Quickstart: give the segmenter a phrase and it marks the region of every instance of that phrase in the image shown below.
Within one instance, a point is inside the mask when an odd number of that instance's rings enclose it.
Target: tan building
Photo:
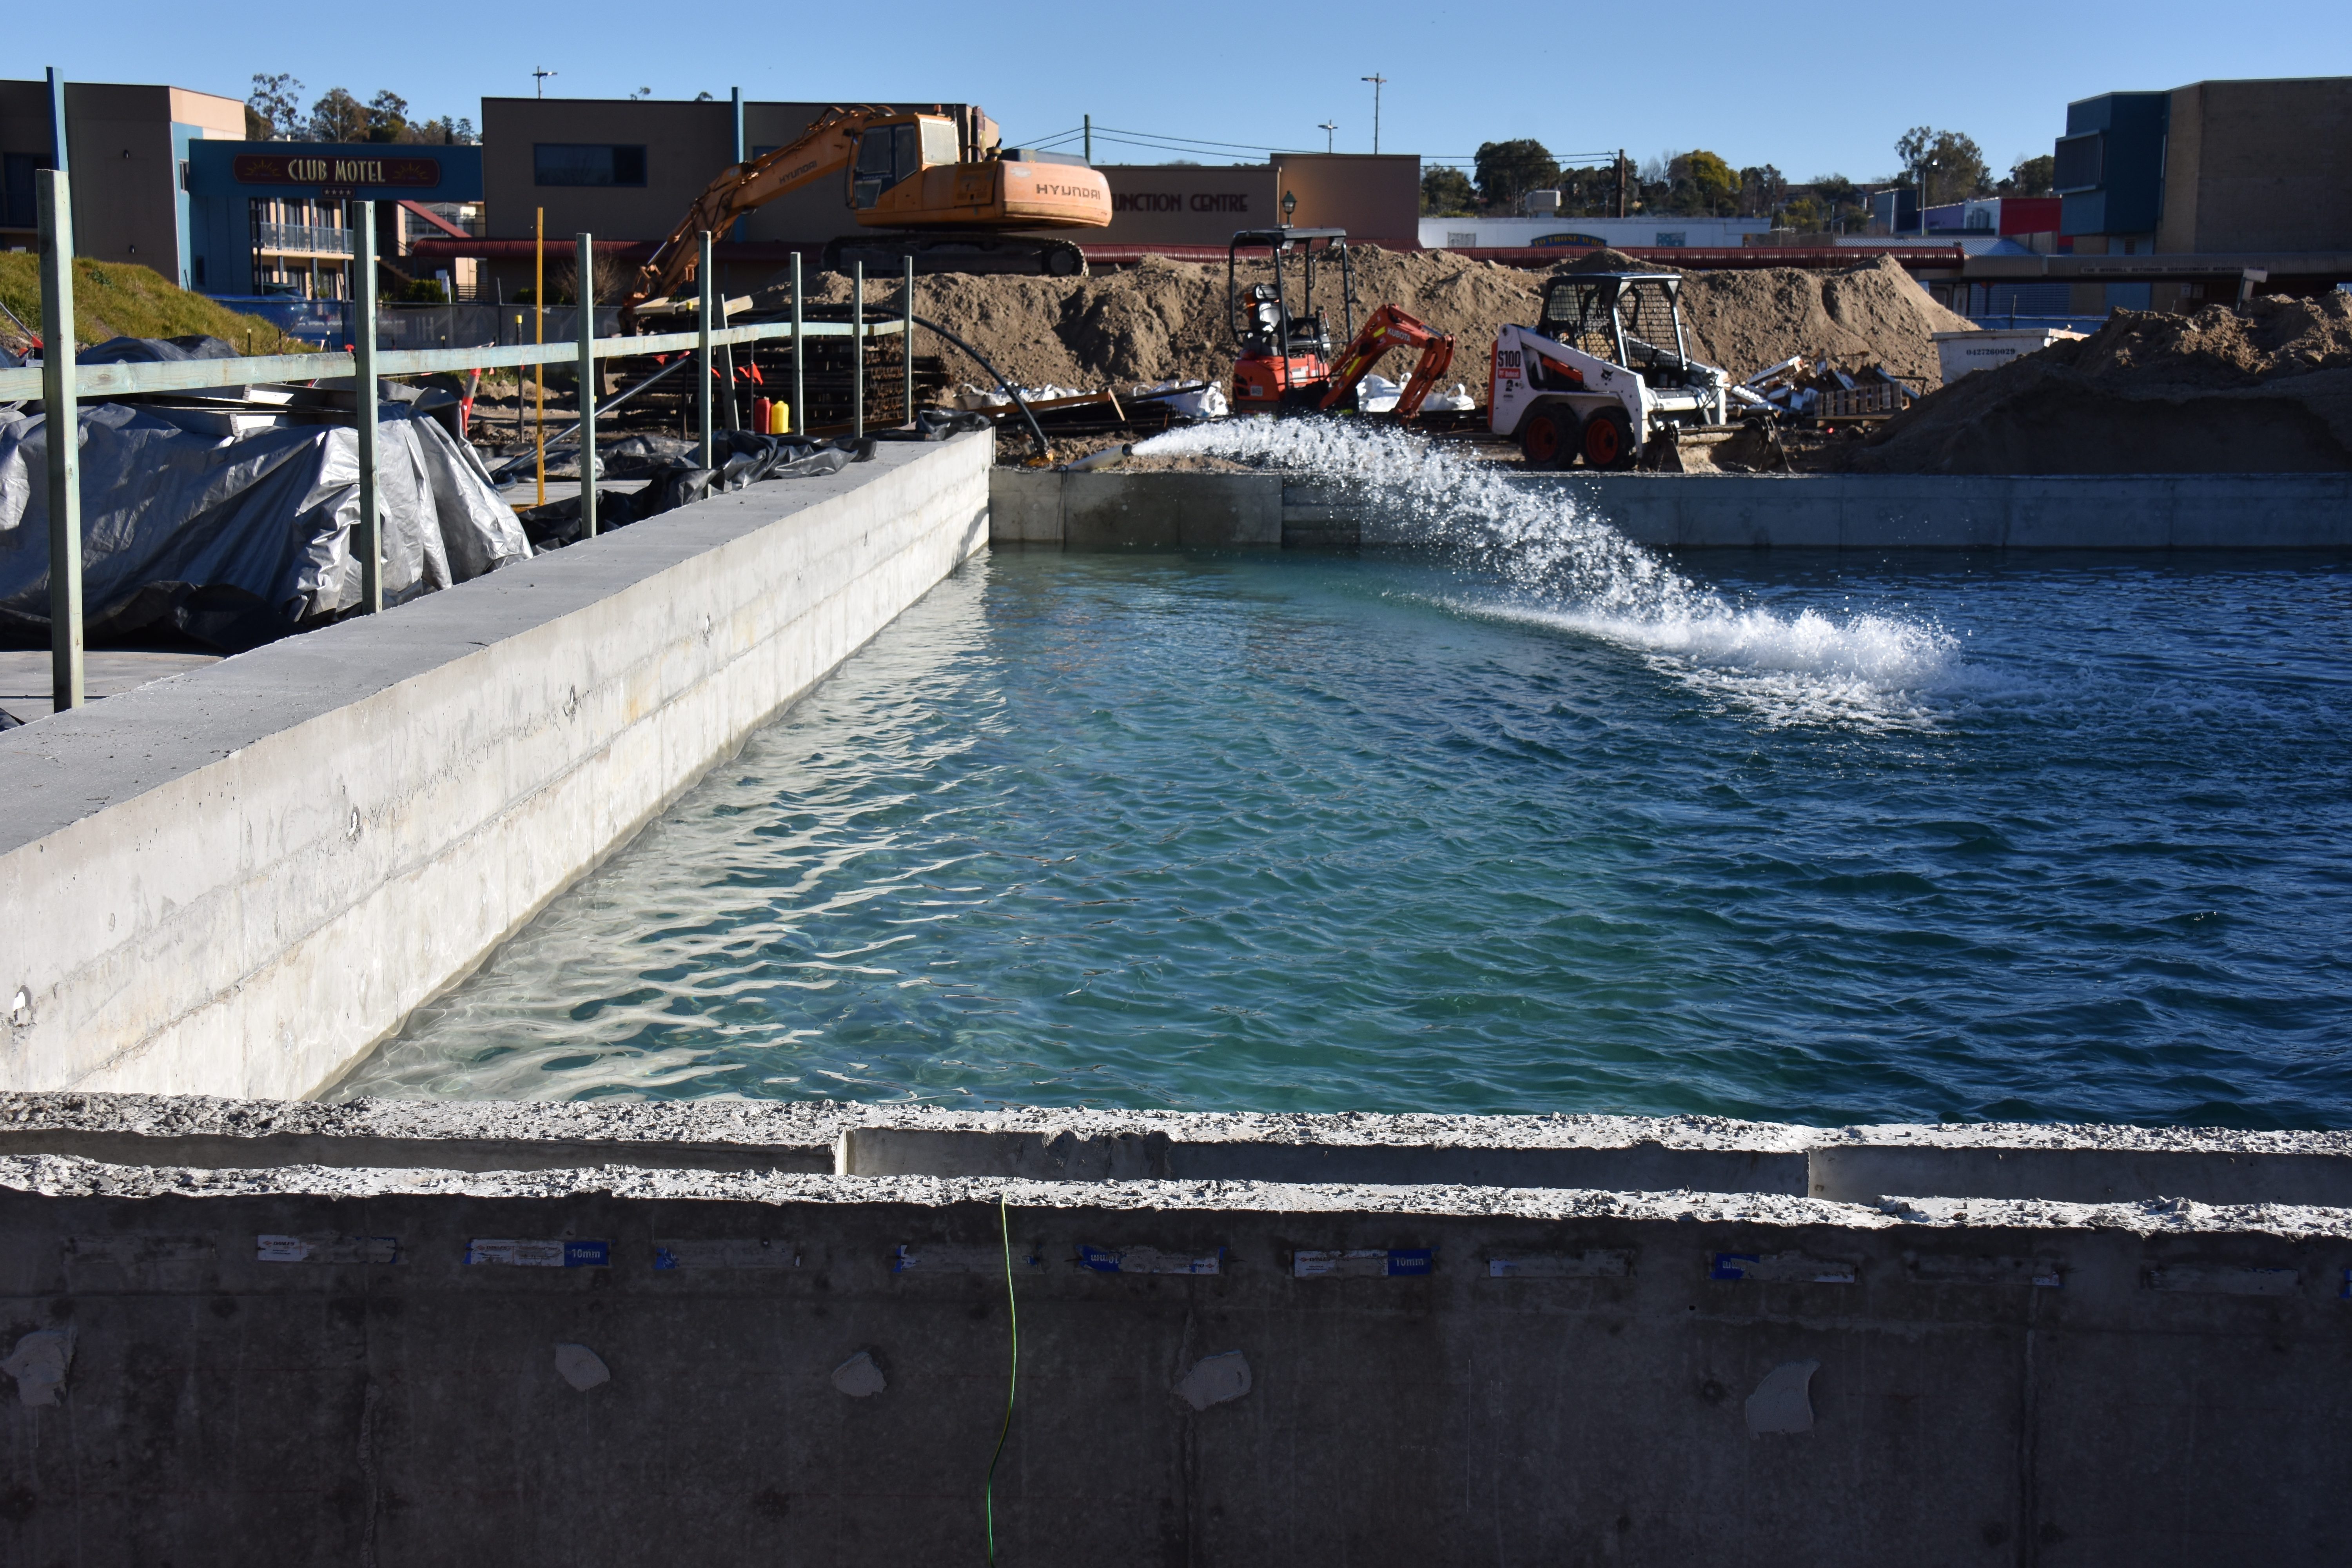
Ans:
[[[184,175],[191,142],[244,138],[244,104],[238,100],[168,86],[75,82],[65,87],[77,252],[83,258],[143,264],[182,287],[194,287],[190,206]],[[34,249],[37,243],[37,220],[34,206],[34,170],[52,165],[49,90],[43,80],[0,80],[0,248]]]
[[[667,236],[714,176],[736,159],[734,102],[499,98],[482,100],[485,237],[473,247],[429,241],[428,251],[477,249],[508,295],[530,285],[534,225],[543,221],[551,255],[584,231],[604,243],[641,247]],[[1235,230],[1281,224],[1283,195],[1296,195],[1295,225],[1346,227],[1354,238],[1402,248],[1416,246],[1420,170],[1415,155],[1286,154],[1274,163],[1244,165],[1103,165],[1114,195],[1114,223],[1105,231],[1063,235],[1086,246],[1223,248]],[[721,286],[732,291],[756,287],[776,274],[795,248],[809,250],[856,230],[842,182],[827,179],[779,199],[742,220],[713,251]],[[825,103],[744,101],[741,110],[743,155],[752,158],[793,140],[829,106]],[[928,101],[893,100],[901,106],[932,107]],[[939,106],[960,114],[966,105]]]

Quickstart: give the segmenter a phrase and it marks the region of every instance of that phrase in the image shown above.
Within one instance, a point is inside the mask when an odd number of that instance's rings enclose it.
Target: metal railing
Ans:
[[[442,349],[380,348],[375,266],[355,267],[352,351],[223,359],[79,365],[75,356],[70,185],[66,172],[44,169],[35,173],[43,311],[43,362],[38,368],[0,369],[0,402],[38,401],[51,430],[77,427],[80,399],[355,376],[372,394],[355,400],[355,410],[380,404],[373,389],[382,379],[506,366],[574,364],[579,386],[581,536],[597,534],[593,447],[598,383],[595,360],[694,352],[699,374],[698,467],[712,468],[714,383],[723,358],[731,380],[733,345],[788,340],[793,344],[793,408],[805,410],[804,338],[871,338],[911,332],[914,324],[911,261],[906,266],[900,319],[820,323],[804,321],[800,258],[793,258],[791,320],[732,327],[717,322],[709,233],[701,235],[698,323],[694,331],[632,336],[592,337],[600,311],[570,310],[577,334],[569,341]],[[59,711],[84,704],[81,501],[79,440],[47,440],[54,708]],[[352,543],[362,569],[360,615],[383,611],[383,547],[378,482],[377,419],[357,417],[359,510]],[[376,256],[373,204],[353,204],[357,257]],[[864,436],[865,353],[857,361],[855,437]],[[576,238],[578,276],[593,276],[591,236]],[[856,268],[854,292],[862,308],[865,272]],[[911,355],[908,361],[908,414],[911,419]]]
[[[278,252],[298,252],[347,256],[354,254],[354,232],[341,226],[266,223],[255,224],[254,246],[257,249]]]

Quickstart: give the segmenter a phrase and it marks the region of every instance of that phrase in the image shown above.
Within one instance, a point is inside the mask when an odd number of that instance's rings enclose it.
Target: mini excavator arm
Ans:
[[[859,132],[873,121],[904,118],[906,111],[885,107],[827,108],[798,138],[744,164],[730,165],[713,180],[640,270],[623,303],[624,320],[633,323],[635,309],[649,299],[667,295],[693,279],[699,260],[695,237],[703,231],[720,236],[735,219],[775,199],[845,168],[856,155]]]
[[[1418,347],[1421,354],[1401,394],[1394,414],[1400,421],[1412,420],[1451,363],[1455,339],[1433,330],[1392,304],[1378,307],[1336,363],[1318,407],[1329,411],[1348,397],[1390,348]]]

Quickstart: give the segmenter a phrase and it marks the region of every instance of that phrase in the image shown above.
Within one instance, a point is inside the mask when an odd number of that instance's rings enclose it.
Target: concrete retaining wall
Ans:
[[[1949,550],[2352,550],[2352,475],[2156,476],[1938,476],[1511,475],[1513,484],[1557,491],[1593,509],[1641,543],[1666,549]],[[991,477],[994,542],[1083,549],[1184,547],[1311,547],[1414,542],[1404,519],[1348,485],[1284,475],[1105,470],[1067,473],[998,471]]]
[[[1,1087],[138,1089],[291,1097],[326,1085],[432,994],[454,982],[766,721],[984,543],[991,441],[976,436],[939,446],[884,445],[877,460],[828,479],[763,484],[507,570],[387,613],[280,643],[0,736]]]
[[[1236,1118],[1036,1113],[979,1118],[834,1107],[262,1105],[0,1095],[0,1561],[122,1563],[805,1562],[964,1560],[981,1550],[981,1486],[1003,1415],[1010,1351],[1004,1232],[1021,1335],[1018,1396],[994,1494],[1001,1561],[1343,1563],[2146,1564],[2326,1561],[2336,1554],[2336,1485],[2352,1455],[2336,1405],[2352,1370],[2352,1212],[2270,1205],[1880,1198],[1867,1205],[1778,1194],[1172,1179],[1137,1171],[1224,1145],[1434,1156],[1568,1149],[1780,1154],[1818,1146],[2170,1155],[2222,1165],[2242,1155],[2344,1156],[2341,1136],[2208,1136],[2051,1128],[1816,1130],[1605,1119]],[[1060,1175],[849,1175],[751,1170],[743,1160],[825,1136],[855,1164],[866,1133],[1011,1136],[987,1157]],[[222,1168],[210,1155],[300,1139],[325,1164]],[[688,1146],[730,1152],[723,1170],[640,1158]],[[75,1135],[116,1139],[115,1163],[53,1151]],[[952,1142],[903,1163],[969,1163]]]

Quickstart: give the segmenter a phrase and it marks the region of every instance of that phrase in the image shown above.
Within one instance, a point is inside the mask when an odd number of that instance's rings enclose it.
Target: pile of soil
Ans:
[[[1232,363],[1224,268],[1150,258],[1132,268],[1076,279],[937,274],[917,279],[918,310],[965,336],[1006,376],[1023,384],[1119,388],[1177,377],[1223,381]],[[1687,274],[1684,300],[1697,356],[1743,377],[1796,353],[1822,357],[1849,369],[1875,363],[1926,387],[1938,385],[1932,331],[1967,329],[1969,323],[1936,305],[1895,262],[1882,258],[1849,269],[1816,273],[1787,268]],[[1547,276],[1444,251],[1395,252],[1361,245],[1351,249],[1361,320],[1368,310],[1390,302],[1457,339],[1456,357],[1445,383],[1464,382],[1483,401],[1488,351],[1501,324],[1535,320]],[[1596,250],[1561,270],[1654,270],[1618,253]],[[821,273],[808,286],[812,301],[845,303],[851,289],[846,277]],[[1336,282],[1318,271],[1318,292],[1338,339],[1341,327]],[[952,349],[943,349],[953,382],[986,378]],[[896,279],[868,285],[869,300],[879,309],[897,306]],[[755,297],[761,308],[782,308],[788,300],[780,278]],[[1242,268],[1242,283],[1269,279],[1269,266]],[[1400,378],[1408,361],[1399,353],[1381,368]]]
[[[2352,297],[2334,292],[2316,300],[2258,296],[2243,313],[2215,305],[2193,316],[2118,310],[2089,339],[2062,342],[2003,365],[1967,376],[1887,421],[1868,441],[1842,450],[1839,468],[1865,472],[1982,474],[2298,472],[2352,470]]]

